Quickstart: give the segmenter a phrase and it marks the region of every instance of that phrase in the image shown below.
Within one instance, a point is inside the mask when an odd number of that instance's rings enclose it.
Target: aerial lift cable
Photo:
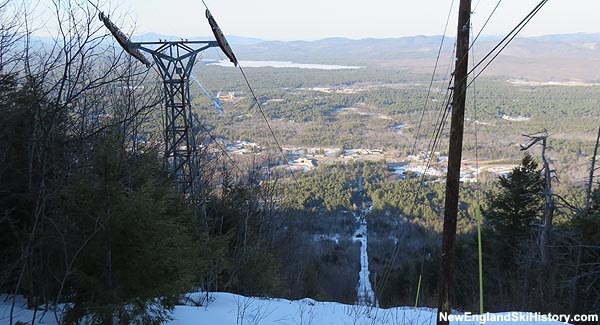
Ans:
[[[182,193],[184,198],[193,205],[196,218],[202,217],[207,225],[206,208],[206,202],[202,188],[203,182],[194,134],[193,115],[189,98],[189,77],[198,54],[208,48],[218,46],[217,42],[211,41],[183,41],[133,42],[112,23],[109,18],[95,4],[88,0],[99,12],[98,17],[111,33],[122,48],[133,57],[148,67],[153,67],[163,79],[163,87],[165,102],[163,118],[165,151],[164,159],[169,175],[173,182],[173,187]],[[151,64],[146,58],[141,51],[151,54],[155,64]]]
[[[454,0],[452,1],[450,8],[446,21],[442,37],[438,51],[428,90],[425,99],[424,105],[421,114],[419,122],[417,131],[411,152],[414,156],[415,153],[417,142],[420,135],[423,120],[424,116],[431,93],[432,88],[437,70],[442,49],[443,49],[444,42],[452,11],[453,6],[454,4]]]
[[[448,98],[443,110],[444,114],[440,116],[440,120],[437,125],[435,134],[430,142],[430,146],[428,148],[428,152],[430,152],[424,172],[423,172],[419,181],[419,186],[415,194],[415,197],[411,205],[410,214],[413,212],[420,194],[423,189],[425,181],[425,176],[431,165],[433,153],[439,144],[440,135],[441,135],[447,118],[447,114],[450,109],[450,101],[453,93],[449,92]],[[391,270],[397,258],[400,246],[397,244],[391,257],[386,264],[382,282],[384,283],[378,289],[377,297],[380,296],[385,288],[391,274]],[[418,295],[417,293],[416,304],[418,304]],[[423,252],[423,259],[424,257],[424,250]]]
[[[460,0],[457,30],[457,47],[456,54],[457,60],[454,72],[454,84],[448,158],[448,167],[446,177],[446,184],[444,208],[444,224],[443,228],[440,273],[440,285],[438,293],[438,325],[449,325],[449,320],[440,316],[447,315],[451,312],[451,283],[453,278],[455,265],[455,247],[460,177],[464,123],[464,113],[466,94],[466,84],[468,68],[468,59],[471,11],[471,0]]]
[[[481,218],[478,204],[476,213],[478,218],[478,243],[479,265],[480,277],[479,275],[480,293],[480,313],[483,313],[483,295],[482,270],[481,266],[482,261],[481,252]],[[491,12],[483,26],[477,35],[471,43],[470,50],[474,53],[474,44],[496,11],[502,0],[499,1]],[[415,308],[418,307],[419,296],[421,285],[424,260],[424,251],[421,262],[419,278],[415,303]],[[476,145],[476,167],[479,171],[479,164],[477,132],[477,125],[475,137]],[[433,140],[433,148],[436,148],[439,134],[442,129],[442,124],[437,128],[438,132]],[[448,110],[449,101],[440,123],[445,123],[449,109]],[[474,93],[475,116],[474,121],[477,120],[476,94]],[[432,149],[426,170],[429,168],[432,156],[435,149]],[[423,187],[423,178],[419,185]],[[420,187],[416,193],[420,193],[421,189]],[[480,201],[479,195],[478,197],[478,202]],[[476,177],[478,177],[477,173]]]
[[[481,316],[484,313],[483,276],[482,235],[481,228],[482,224],[481,207],[481,191],[476,191],[477,204],[475,213],[477,218],[477,244],[478,260],[479,282],[479,312]],[[479,184],[479,153],[478,149],[479,145],[478,111],[477,98],[476,85],[473,81],[472,93],[473,97],[473,117],[472,122],[474,126],[475,144],[476,172],[475,176],[476,178],[476,184]],[[474,63],[475,57],[475,50],[472,43],[471,48],[471,57],[473,58],[472,62]]]
[[[221,30],[211,13],[206,3],[202,0],[202,2],[206,9],[205,13],[211,27],[214,35],[221,49],[234,65],[239,68],[242,75],[260,112],[281,155],[288,168],[295,183],[299,188],[299,183],[287,158],[279,141],[276,136],[262,107],[243,69]]]
[[[112,23],[108,17],[100,10],[98,16],[103,23],[106,27],[111,33],[123,49],[129,54],[138,60],[142,63],[148,68],[150,68],[151,64],[140,51],[132,46],[128,38],[124,33],[120,31],[118,27]]]
[[[296,185],[299,187],[299,183],[287,158],[269,122],[267,117],[258,100],[247,78],[241,65],[237,64],[241,72],[243,77],[247,84],[257,106],[276,144],[279,150],[284,161],[288,167]]]
[[[195,76],[194,74],[190,74],[190,79],[194,81],[199,88],[210,98],[218,112],[222,114],[223,110],[220,101],[209,92],[199,81]]]
[[[444,97],[448,98],[445,104],[438,115],[437,122],[434,124],[437,125],[435,133],[430,139],[427,149],[428,157],[425,169],[420,178],[418,187],[410,210],[411,215],[414,209],[424,185],[426,175],[431,166],[432,160],[435,150],[439,144],[439,139],[446,121],[451,97],[451,86],[452,79],[451,77]],[[430,84],[421,116],[417,133],[412,150],[413,155],[415,154],[416,146],[420,134],[423,118],[431,91],[443,45],[447,29],[455,0],[453,0],[449,10],[440,46],[438,51],[435,65]],[[396,246],[392,257],[387,264],[387,268],[384,272],[382,284],[378,290],[377,297],[381,294],[387,284],[391,270],[399,252],[399,246]],[[422,261],[415,302],[415,309],[418,303],[422,277],[423,261]],[[448,75],[453,60],[451,60],[446,73]],[[423,259],[425,254],[423,251]]]
[[[213,143],[215,143],[220,150],[240,173],[243,171],[241,169],[228,153],[212,134],[200,121],[196,114],[194,114],[194,118],[196,122],[202,129],[211,139]]]

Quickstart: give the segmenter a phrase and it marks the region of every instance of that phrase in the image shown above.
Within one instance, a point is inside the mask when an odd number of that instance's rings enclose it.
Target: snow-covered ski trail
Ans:
[[[368,306],[373,306],[378,307],[374,292],[370,280],[369,261],[367,249],[368,242],[367,223],[365,217],[366,211],[361,211],[356,220],[359,225],[358,229],[354,232],[354,241],[360,241],[361,245],[360,265],[359,280],[357,286],[357,299],[356,303],[359,305]]]

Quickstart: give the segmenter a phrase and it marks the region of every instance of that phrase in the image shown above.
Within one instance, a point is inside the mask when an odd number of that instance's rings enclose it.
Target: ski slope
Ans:
[[[400,307],[387,309],[356,305],[348,305],[332,302],[318,302],[308,298],[294,301],[283,299],[261,298],[246,297],[229,293],[211,293],[208,304],[204,295],[198,293],[188,294],[187,304],[176,306],[169,325],[240,325],[244,324],[253,325],[341,325],[349,324],[363,325],[398,325],[402,324],[419,325],[431,325],[436,324],[436,310],[429,308]],[[24,308],[26,301],[18,298],[15,308],[15,317],[14,322],[19,321],[29,325],[34,312]],[[518,321],[488,321],[487,325],[529,325],[540,324],[549,325],[566,324],[560,322]],[[0,324],[7,324],[12,300],[5,302],[6,296],[0,296]],[[58,325],[53,314],[39,311],[35,323],[42,325]],[[502,313],[488,315],[491,317],[520,318],[533,318],[535,314],[527,313]],[[451,321],[451,325],[478,325],[479,321]],[[202,302],[202,306],[196,306],[198,302]]]
[[[357,305],[368,306],[378,306],[370,280],[369,261],[367,250],[368,238],[367,227],[367,223],[363,215],[356,218],[359,225],[357,230],[355,231],[353,239],[361,243],[360,267],[359,279],[357,287]]]

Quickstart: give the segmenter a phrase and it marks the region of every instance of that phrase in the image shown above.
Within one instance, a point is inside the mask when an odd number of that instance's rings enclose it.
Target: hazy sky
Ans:
[[[225,34],[273,40],[311,40],[329,37],[368,38],[396,37],[414,35],[438,35],[442,33],[452,0],[238,0],[205,0],[211,11]],[[210,30],[204,15],[204,6],[201,0],[122,0],[112,2],[112,8],[101,8],[107,12],[111,11],[125,20],[123,30],[136,24],[136,33],[156,32],[162,34],[186,36],[197,36],[210,35]],[[535,35],[586,32],[595,33],[600,32],[600,0],[550,0],[542,10],[523,31],[523,35]],[[486,28],[483,34],[503,35],[512,29],[540,0],[503,0],[498,10]],[[480,29],[498,0],[473,0],[473,26],[476,32]],[[454,35],[459,0],[455,0],[448,34]]]

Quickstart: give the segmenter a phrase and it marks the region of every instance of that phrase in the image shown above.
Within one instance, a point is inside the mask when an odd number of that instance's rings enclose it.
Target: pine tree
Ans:
[[[543,177],[538,165],[527,152],[523,158],[520,165],[516,167],[507,175],[499,178],[500,189],[487,198],[487,208],[482,208],[482,213],[484,217],[483,240],[484,273],[487,293],[493,293],[485,299],[499,310],[510,308],[527,308],[526,304],[529,300],[532,272],[532,266],[535,262],[537,230],[535,225],[540,223],[543,210]]]
[[[487,208],[483,213],[485,220],[485,227],[489,236],[508,245],[513,245],[529,237],[534,229],[534,225],[538,223],[543,209],[543,177],[537,163],[527,152],[522,159],[521,164],[513,169],[508,175],[499,177],[500,190],[488,197]]]
[[[180,294],[191,291],[198,251],[193,239],[192,229],[199,227],[192,224],[193,216],[180,197],[171,191],[170,185],[162,179],[161,166],[158,153],[151,150],[141,153],[128,153],[118,142],[109,136],[93,147],[92,167],[73,177],[73,181],[61,191],[61,199],[57,204],[55,222],[60,225],[55,231],[47,231],[49,252],[54,252],[57,262],[53,265],[55,274],[64,274],[64,295],[73,297],[65,321],[76,323],[87,317],[105,324],[110,324],[114,318],[123,324],[157,324],[168,319],[168,313],[174,306]],[[64,245],[70,253],[81,249],[77,257],[60,248]],[[61,265],[70,265],[66,270]],[[54,238],[65,238],[59,242]]]

